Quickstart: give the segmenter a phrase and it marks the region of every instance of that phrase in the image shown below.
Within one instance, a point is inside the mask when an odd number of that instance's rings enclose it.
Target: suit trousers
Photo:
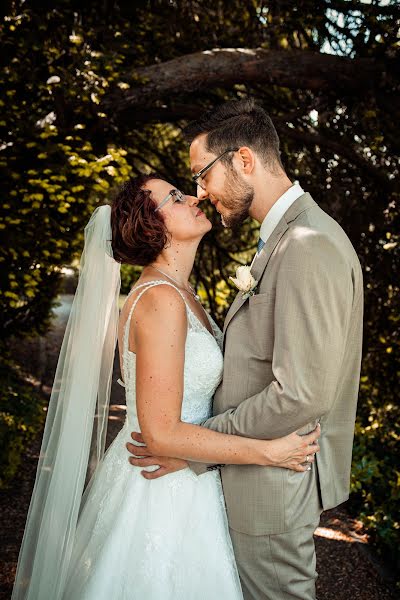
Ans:
[[[258,536],[249,535],[230,529],[231,536],[245,600],[315,600],[315,582],[317,577],[315,548],[313,534],[319,523],[319,518],[317,522],[284,533]]]

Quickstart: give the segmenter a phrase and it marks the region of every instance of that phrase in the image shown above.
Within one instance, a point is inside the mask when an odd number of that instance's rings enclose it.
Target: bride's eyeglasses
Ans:
[[[180,190],[176,189],[172,189],[169,193],[161,202],[155,210],[154,212],[156,212],[162,208],[169,200],[171,197],[173,201],[173,203],[178,202],[184,204],[186,201],[186,195],[181,192]]]

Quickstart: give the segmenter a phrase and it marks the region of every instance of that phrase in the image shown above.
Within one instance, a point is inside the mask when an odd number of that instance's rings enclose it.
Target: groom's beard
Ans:
[[[229,214],[221,214],[221,220],[224,227],[235,228],[242,224],[249,215],[249,209],[254,198],[254,188],[241,179],[234,169],[231,169],[225,185],[224,196],[223,198],[218,198],[224,208],[229,210]]]

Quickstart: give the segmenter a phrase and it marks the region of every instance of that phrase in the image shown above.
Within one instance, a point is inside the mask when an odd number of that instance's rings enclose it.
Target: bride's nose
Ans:
[[[188,203],[190,207],[199,205],[200,199],[194,196],[188,196]]]

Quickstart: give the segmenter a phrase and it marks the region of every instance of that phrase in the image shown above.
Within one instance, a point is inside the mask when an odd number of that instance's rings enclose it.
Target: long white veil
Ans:
[[[82,255],[80,276],[60,353],[50,400],[36,478],[20,553],[12,600],[61,600],[65,586],[77,522],[89,463],[95,466],[104,454],[113,364],[117,338],[118,316],[118,300],[120,289],[120,264],[113,259],[111,244],[111,206],[105,205],[95,209],[85,229],[85,243]]]

